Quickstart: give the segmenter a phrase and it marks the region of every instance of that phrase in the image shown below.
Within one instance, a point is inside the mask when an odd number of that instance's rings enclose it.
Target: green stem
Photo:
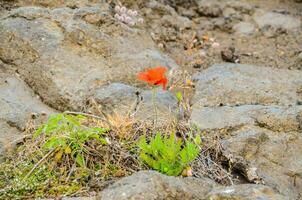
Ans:
[[[154,87],[152,89],[152,102],[155,114],[155,125],[157,125],[157,112],[156,99],[156,95],[157,89],[158,88]]]

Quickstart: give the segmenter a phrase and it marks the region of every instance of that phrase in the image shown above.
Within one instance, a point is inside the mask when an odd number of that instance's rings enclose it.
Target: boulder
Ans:
[[[254,34],[255,32],[255,27],[252,23],[244,22],[239,22],[239,23],[233,26],[233,30],[235,31],[235,34],[242,36],[249,36]]]
[[[198,74],[193,77],[196,82],[196,93],[193,99],[194,107],[214,107],[228,105],[228,106],[251,105],[268,105],[293,106],[302,101],[302,97],[299,93],[299,89],[302,85],[302,72],[298,70],[290,70],[276,69],[249,65],[224,63],[225,64],[217,64]]]
[[[290,199],[299,199],[302,194],[302,140],[301,131],[297,132],[275,132],[271,130],[254,126],[246,126],[236,131],[232,132],[230,136],[222,142],[222,147],[224,150],[223,154],[233,162],[233,167],[236,168],[240,171],[245,171],[249,168],[254,170],[259,178],[267,185]]]
[[[175,69],[179,66],[171,59],[156,49],[156,46],[149,35],[138,27],[129,27],[122,23],[115,21],[110,11],[109,5],[104,2],[99,5],[74,9],[63,7],[54,9],[37,7],[23,7],[13,10],[6,16],[0,19],[0,59],[7,64],[17,69],[20,74],[22,79],[42,98],[45,103],[58,110],[77,110],[81,109],[88,97],[93,94],[95,89],[106,85],[111,82],[131,82],[136,81],[138,72],[147,68],[160,65],[165,66],[170,69]]]
[[[10,146],[10,143],[16,141],[23,136],[22,131],[24,131],[26,127],[27,122],[31,119],[32,115],[36,116],[38,114],[45,115],[49,115],[55,111],[43,104],[23,81],[16,77],[12,75],[5,73],[0,73],[0,102],[1,106],[0,115],[0,157],[2,152],[3,153],[6,148]]]
[[[300,28],[301,26],[301,22],[299,18],[291,16],[292,15],[283,14],[275,12],[258,12],[256,13],[255,14],[254,19],[260,29],[265,30],[271,29],[276,30],[280,29],[283,30],[288,31],[292,31]]]
[[[232,186],[227,187],[218,185],[208,178],[192,178],[170,177],[166,176],[154,171],[141,171],[129,177],[124,178],[118,181],[101,192],[98,199],[107,200],[119,200],[134,199],[138,200],[142,199],[147,200],[170,199],[179,200],[188,200],[192,199],[205,200],[209,200],[216,199],[214,200],[227,199],[231,200],[244,199],[254,200],[259,199],[285,199],[276,193],[270,188],[266,186],[249,184]]]
[[[155,94],[150,90],[144,90],[128,85],[120,83],[112,83],[110,85],[96,89],[94,97],[95,97],[95,101],[102,105],[104,105],[103,109],[110,113],[110,112],[114,111],[123,115],[136,113],[135,114],[137,118],[144,121],[157,118],[158,121],[164,121],[173,119],[173,115],[176,113],[177,107],[177,99],[173,94],[168,91],[160,89],[156,90]],[[155,106],[156,108],[156,113],[155,110]]]
[[[282,131],[286,132],[295,131],[301,131],[300,123],[298,119],[299,113],[302,112],[302,106],[288,106],[284,107],[280,106],[273,106],[251,105],[242,105],[240,106],[232,106],[210,107],[193,107],[191,118],[191,123],[196,124],[202,129],[220,129],[234,127],[238,127],[246,125],[256,125],[261,126],[274,131]]]
[[[270,187],[275,191],[291,199],[297,199],[301,196],[302,186],[301,169],[302,153],[302,139],[301,135],[302,111],[301,100],[302,72],[297,70],[285,70],[237,64],[222,64],[215,65],[195,76],[196,86],[196,92],[193,98],[192,114],[190,122],[201,129],[218,131],[221,135],[222,141],[222,154],[232,166],[235,169],[243,174],[249,182],[263,183]]]

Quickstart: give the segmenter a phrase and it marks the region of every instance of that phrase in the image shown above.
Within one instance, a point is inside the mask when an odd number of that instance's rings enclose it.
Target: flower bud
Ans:
[[[127,8],[123,6],[123,8],[122,6],[120,10],[121,12],[122,13],[126,13],[127,12]]]
[[[214,42],[212,45],[213,48],[217,48],[221,45],[217,42]]]
[[[116,5],[114,9],[116,12],[120,12],[121,8],[120,6]]]
[[[144,21],[144,19],[143,18],[139,18],[138,21],[138,23],[143,23]]]
[[[130,8],[127,12],[128,16],[129,14],[131,17],[133,12]]]
[[[124,22],[124,20],[125,20],[123,16],[119,16],[118,19],[119,21]]]
[[[132,19],[129,23],[130,26],[134,26],[135,24],[135,23]]]
[[[133,22],[132,18],[127,16],[126,18],[125,16],[125,21],[126,23],[130,23],[132,20]]]

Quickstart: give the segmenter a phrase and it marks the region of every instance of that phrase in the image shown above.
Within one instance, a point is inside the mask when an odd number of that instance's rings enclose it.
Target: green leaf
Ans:
[[[76,117],[76,116],[64,114],[64,117],[68,123],[72,124],[74,126],[80,126],[81,125],[80,122],[79,118]]]
[[[53,149],[58,147],[62,147],[66,146],[66,142],[64,138],[53,137],[49,139],[44,143],[43,147],[47,149]]]
[[[138,143],[138,147],[143,151],[148,151],[149,149],[149,147],[146,141],[146,140],[145,136],[142,136],[139,141]]]
[[[75,160],[76,160],[76,163],[81,167],[85,167],[85,160],[82,154],[78,153]]]
[[[108,128],[104,128],[97,127],[89,129],[89,132],[91,132],[99,134],[103,134],[111,130]]]
[[[183,97],[181,92],[177,92],[176,95],[177,101],[180,102],[182,101]]]
[[[42,133],[45,126],[46,125],[44,125],[40,126],[35,132],[34,131],[33,138],[36,138],[42,134],[40,133]]]
[[[185,142],[181,139],[177,138],[174,133],[167,135],[163,138],[159,132],[154,137],[150,139],[150,144],[147,144],[145,136],[141,137],[138,143],[138,147],[140,148],[140,154],[139,158],[150,167],[167,175],[173,176],[177,176],[181,174],[184,168],[198,156],[199,150],[198,146],[194,143],[189,141]],[[197,137],[196,141],[198,142],[199,138]]]
[[[199,134],[195,137],[194,142],[196,143],[194,144],[200,145],[201,143],[201,138]]]

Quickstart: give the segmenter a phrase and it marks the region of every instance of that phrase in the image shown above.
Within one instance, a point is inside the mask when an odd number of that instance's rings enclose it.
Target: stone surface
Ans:
[[[106,200],[120,200],[133,199],[140,200],[138,199],[154,200],[163,199],[186,200],[196,199],[201,200],[209,200],[216,199],[214,200],[227,199],[231,200],[246,199],[252,200],[261,199],[281,199],[285,198],[276,193],[268,187],[261,185],[254,185],[250,184],[225,187],[219,186],[211,180],[206,178],[181,178],[169,177],[153,171],[141,171],[131,176],[122,179],[101,192],[99,199]]]
[[[231,64],[225,63],[221,64],[215,65],[206,70],[201,73],[194,76],[194,80],[196,81],[196,93],[193,99],[194,107],[214,107],[224,105],[234,106],[243,105],[279,105],[286,106],[295,105],[302,100],[302,97],[298,90],[302,85],[302,72],[297,70],[281,70],[263,67],[249,65]]]
[[[40,114],[38,113],[50,114],[54,112],[54,111],[42,103],[24,82],[18,78],[8,74],[0,73],[0,103],[1,107],[0,112],[0,155],[5,149],[5,147],[9,147],[11,142],[15,141],[22,137],[21,132],[24,130],[29,119],[31,119],[31,114],[34,113]]]
[[[279,29],[286,30],[288,31],[297,29],[301,27],[301,23],[300,19],[289,15],[273,12],[261,13],[263,12],[259,12],[255,14],[254,19],[260,29],[265,30],[270,28],[275,30]]]
[[[220,129],[234,127],[239,127],[245,125],[259,125],[271,130],[276,131],[283,131],[287,132],[294,131],[301,131],[300,124],[298,119],[299,113],[302,112],[302,106],[287,107],[277,106],[248,105],[243,105],[241,106],[233,106],[211,107],[193,108],[191,119],[191,123],[196,124],[203,129]]]
[[[240,35],[246,36],[253,35],[255,31],[255,27],[252,23],[244,22],[239,22],[239,23],[233,26],[233,30],[235,31],[235,34]]]
[[[268,129],[251,126],[247,126],[237,131],[233,132],[229,138],[224,140],[222,144],[225,156],[230,158],[235,164],[241,165],[242,158],[247,163],[248,167],[256,169],[258,175],[264,182],[264,183],[280,193],[288,197],[288,199],[298,199],[301,197],[302,185],[302,143],[301,130],[298,132],[274,132]]]
[[[223,8],[220,3],[216,1],[212,1],[202,0],[197,2],[198,4],[198,8],[197,12],[202,16],[213,17],[218,17],[222,15],[222,12]]]
[[[83,7],[76,9],[72,9],[64,7],[60,8],[52,9],[37,7],[24,7],[13,10],[5,17],[0,20],[0,58],[4,63],[9,64],[18,69],[22,79],[38,94],[39,94],[45,103],[59,110],[79,110],[88,97],[93,93],[94,89],[107,84],[112,81],[128,81],[136,78],[136,74],[143,69],[160,65],[173,69],[178,67],[175,62],[165,55],[158,51],[150,36],[138,27],[131,28],[123,24],[116,22],[110,14],[108,4],[104,3],[94,7]],[[91,16],[97,16],[97,21],[91,21]]]
[[[302,188],[301,168],[302,154],[302,139],[301,135],[302,129],[302,107],[300,104],[301,100],[302,72],[295,70],[284,70],[245,65],[233,64],[220,64],[212,67],[195,76],[196,84],[196,93],[193,99],[193,107],[190,122],[196,125],[201,129],[223,131],[222,152],[225,157],[231,164],[233,168],[239,171],[251,182],[263,182],[274,190],[291,199],[300,199]]]
[[[159,88],[156,92],[156,99],[153,96],[153,91],[148,90],[143,90],[135,87],[120,83],[113,83],[105,87],[100,88],[95,91],[96,92],[94,96],[96,101],[102,105],[104,105],[104,109],[108,111],[115,111],[121,114],[128,114],[135,113],[136,117],[142,120],[155,119],[153,118],[157,117],[159,121],[173,119],[177,106],[177,100],[175,96],[168,91]],[[154,110],[153,97],[157,109],[157,114]]]

